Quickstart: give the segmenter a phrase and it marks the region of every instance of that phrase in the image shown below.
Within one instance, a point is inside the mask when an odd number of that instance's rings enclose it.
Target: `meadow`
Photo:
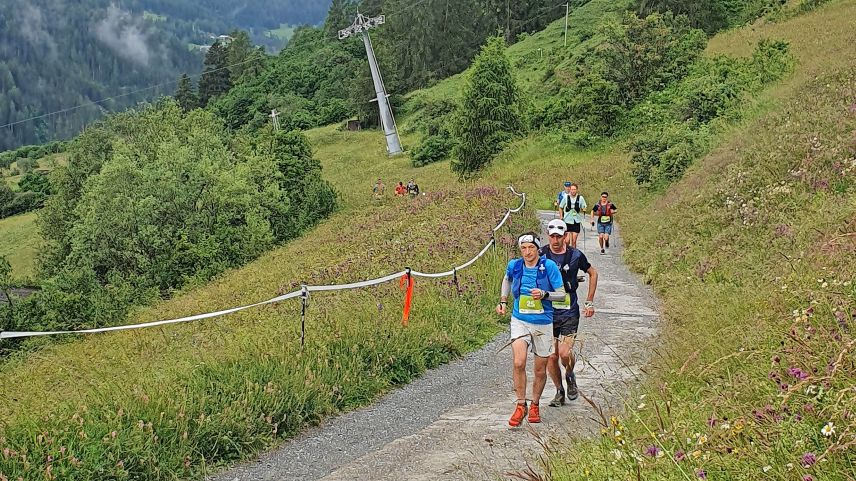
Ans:
[[[670,187],[654,190],[636,185],[625,143],[580,151],[553,134],[533,135],[511,145],[477,180],[458,184],[445,161],[414,170],[407,156],[387,158],[378,132],[344,132],[330,126],[308,132],[326,176],[340,192],[344,208],[311,231],[247,265],[133,314],[132,323],[196,313],[265,299],[307,283],[340,283],[375,277],[409,266],[422,271],[443,270],[471,257],[488,240],[490,228],[517,199],[503,190],[511,182],[533,202],[500,233],[498,250],[461,275],[459,287],[444,281],[417,281],[413,316],[407,329],[400,325],[402,291],[395,285],[311,297],[305,349],[299,349],[299,303],[290,302],[199,323],[78,339],[21,352],[0,367],[0,467],[8,479],[154,479],[199,477],[218,466],[246,458],[328,415],[370,403],[376,396],[426,370],[481,345],[505,327],[491,312],[502,266],[510,253],[514,234],[537,225],[531,209],[549,207],[562,180],[572,178],[589,198],[607,189],[619,207],[627,262],[654,287],[662,303],[661,333],[643,383],[624,393],[625,410],[605,416],[599,438],[558,440],[550,445],[543,469],[548,479],[853,479],[856,475],[854,328],[856,256],[856,184],[856,41],[854,1],[840,1],[778,23],[765,21],[714,36],[706,54],[748,55],[760,38],[787,40],[798,63],[790,77],[741,105],[740,112],[720,124],[708,153]],[[390,198],[394,181],[415,178],[426,195],[413,200]],[[509,50],[512,60],[522,65],[539,49],[537,33]],[[410,97],[440,98],[455,93],[454,78]],[[387,186],[386,199],[373,200],[370,187],[379,176]],[[546,61],[532,67],[530,86],[546,71]],[[413,134],[404,136],[405,147],[419,139]]]

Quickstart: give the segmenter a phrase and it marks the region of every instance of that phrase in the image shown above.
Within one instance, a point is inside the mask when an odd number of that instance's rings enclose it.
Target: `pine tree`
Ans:
[[[253,45],[247,32],[236,30],[229,35],[233,38],[225,48],[226,50],[226,63],[229,67],[231,84],[235,85],[239,83],[247,72],[251,71],[248,61],[254,52]]]
[[[353,19],[353,14],[356,9],[351,0],[333,0],[328,12],[324,25],[325,32],[330,38],[338,38],[338,31],[350,25]]]
[[[175,94],[175,98],[180,107],[186,112],[194,109],[198,107],[198,99],[190,78],[185,72],[181,77],[178,83],[177,89]]]
[[[224,94],[231,88],[231,73],[228,67],[227,54],[227,50],[217,41],[211,46],[206,54],[204,61],[204,70],[199,82],[199,96],[200,106],[205,107],[211,100]]]
[[[510,62],[506,56],[503,37],[492,37],[482,49],[467,76],[462,99],[453,123],[453,132],[457,144],[453,152],[456,159],[451,168],[462,177],[469,176],[482,168],[512,139],[523,130],[520,94],[514,78]]]

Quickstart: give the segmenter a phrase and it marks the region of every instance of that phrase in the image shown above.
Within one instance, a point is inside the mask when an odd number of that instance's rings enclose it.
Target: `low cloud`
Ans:
[[[142,66],[148,66],[152,53],[148,43],[148,35],[139,19],[135,20],[129,12],[111,3],[107,10],[107,16],[95,25],[94,32],[98,39],[113,50],[119,55]]]
[[[57,45],[54,39],[48,31],[46,27],[45,17],[41,9],[28,3],[25,3],[21,6],[18,26],[21,30],[22,36],[34,46],[46,48],[51,56],[56,56]]]

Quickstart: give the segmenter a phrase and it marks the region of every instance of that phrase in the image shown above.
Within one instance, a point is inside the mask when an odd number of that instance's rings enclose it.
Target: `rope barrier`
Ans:
[[[243,306],[212,312],[172,319],[137,324],[78,330],[44,331],[0,331],[0,339],[8,339],[67,334],[91,334],[153,327],[194,321],[218,317],[249,309],[300,297],[302,305],[301,312],[301,347],[305,341],[305,315],[310,292],[318,292],[354,289],[378,285],[398,279],[405,275],[414,277],[439,278],[451,276],[457,279],[457,272],[470,266],[486,254],[490,247],[495,246],[496,242],[493,234],[508,220],[510,214],[519,212],[524,208],[526,201],[526,194],[516,192],[512,186],[507,186],[511,193],[521,198],[521,204],[515,209],[509,208],[501,221],[492,231],[491,238],[478,254],[467,262],[448,271],[437,273],[424,273],[408,269],[374,279],[344,284],[312,286],[303,284],[298,290],[260,302]]]

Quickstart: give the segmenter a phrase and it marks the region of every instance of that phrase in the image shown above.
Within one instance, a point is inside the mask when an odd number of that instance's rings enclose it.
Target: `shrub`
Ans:
[[[41,292],[33,296],[32,305],[16,320],[23,329],[51,324],[52,328],[97,327],[122,319],[131,305],[143,302],[158,293],[166,294],[189,283],[205,281],[220,272],[253,259],[275,243],[295,236],[336,209],[336,194],[320,176],[320,165],[311,155],[311,147],[302,133],[267,130],[247,136],[231,136],[211,113],[198,109],[185,114],[175,102],[165,101],[159,105],[117,115],[83,133],[72,146],[68,166],[57,168],[50,178],[53,192],[39,220],[47,246],[40,259],[47,279]],[[26,191],[16,198],[44,199],[43,195]]]
[[[604,79],[595,73],[584,77],[570,88],[562,89],[557,97],[549,100],[542,109],[535,117],[534,121],[535,125],[547,128],[567,128],[573,130],[583,130],[591,132],[597,135],[609,135],[614,132],[624,112],[619,100],[618,86],[613,82]]]
[[[637,183],[644,184],[665,185],[679,178],[690,164],[697,158],[705,152],[706,140],[705,130],[695,130],[691,122],[667,124],[661,130],[655,129],[641,135],[632,143],[632,154],[631,161],[634,165],[634,174]]]
[[[412,163],[414,167],[420,167],[428,164],[446,159],[450,154],[454,144],[448,136],[440,135],[432,135],[423,139],[415,149],[412,158]]]

